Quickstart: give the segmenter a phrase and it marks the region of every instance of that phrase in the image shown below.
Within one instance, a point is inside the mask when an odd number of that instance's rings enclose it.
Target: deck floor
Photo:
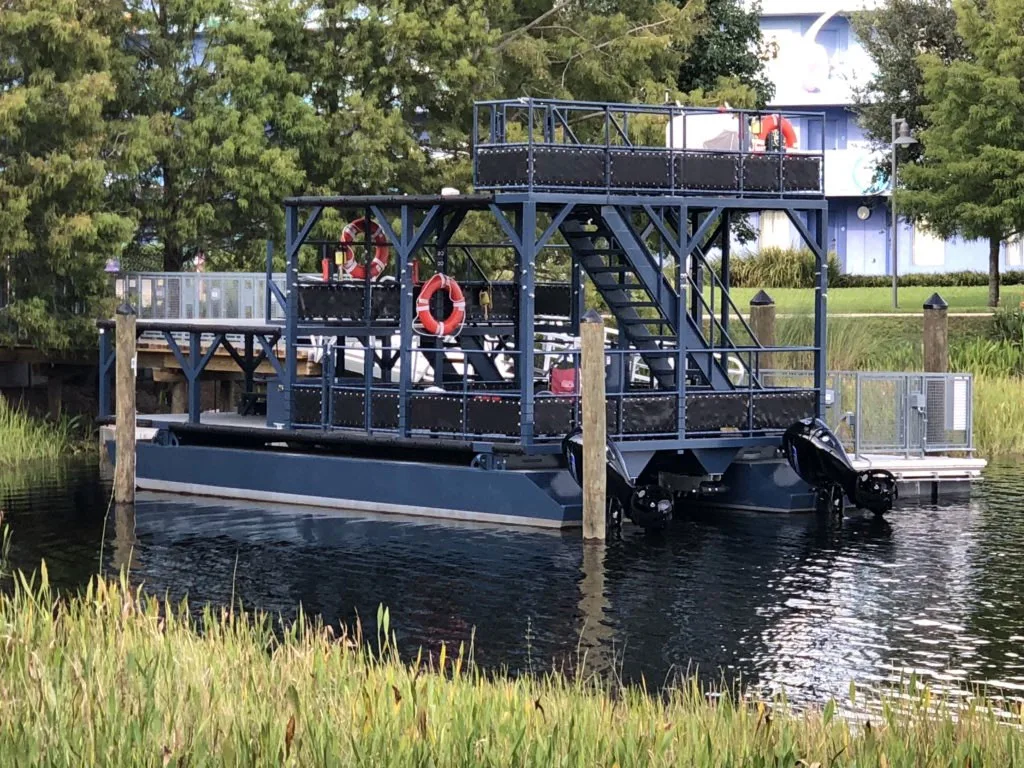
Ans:
[[[910,457],[879,454],[865,454],[851,459],[856,470],[875,468],[888,470],[901,480],[969,480],[979,478],[987,463],[984,459],[969,457],[939,456]],[[264,416],[243,416],[233,412],[212,412],[201,413],[201,424],[211,426],[220,426],[272,432],[277,430],[267,425]],[[188,414],[139,414],[138,419],[137,440],[151,440],[158,429],[150,424],[186,423]]]

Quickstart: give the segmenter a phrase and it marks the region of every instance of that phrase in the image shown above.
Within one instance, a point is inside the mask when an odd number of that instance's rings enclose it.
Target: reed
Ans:
[[[975,445],[979,454],[987,458],[1006,456],[1024,456],[1024,379],[1016,377],[977,375],[974,377],[973,420]]]
[[[55,421],[36,419],[24,411],[9,404],[6,399],[0,396],[0,466],[9,466],[22,461],[56,459],[84,450],[87,444],[82,438],[79,420],[65,418]]]
[[[303,618],[276,630],[268,616],[207,608],[193,621],[187,604],[173,605],[140,595],[124,581],[93,580],[80,595],[57,601],[46,582],[45,564],[39,584],[18,573],[13,589],[0,597],[0,752],[10,764],[188,765],[553,766],[557,765],[646,766],[883,766],[1012,765],[1024,762],[1024,733],[1003,721],[1024,722],[1017,704],[1007,713],[980,699],[958,710],[918,687],[866,710],[853,685],[848,696],[813,711],[796,711],[782,698],[755,702],[724,689],[716,697],[691,680],[660,696],[578,675],[513,676],[480,671],[463,645],[452,654],[442,645],[438,657],[399,658],[386,609],[378,612],[376,653],[356,634],[335,633]],[[855,707],[871,713],[866,723],[838,715]]]

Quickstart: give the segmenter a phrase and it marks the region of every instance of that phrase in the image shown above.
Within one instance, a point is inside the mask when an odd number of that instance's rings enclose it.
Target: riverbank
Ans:
[[[89,450],[91,443],[85,439],[84,430],[77,419],[68,418],[52,421],[30,415],[25,411],[10,404],[4,397],[0,396],[0,467],[28,461],[58,459]]]
[[[577,676],[513,677],[485,674],[473,667],[469,650],[401,659],[388,647],[388,614],[378,615],[383,652],[372,656],[359,636],[341,636],[300,621],[275,637],[270,618],[206,610],[199,625],[189,619],[188,606],[175,607],[142,597],[122,583],[95,581],[80,596],[58,601],[46,585],[31,590],[22,576],[12,594],[0,595],[0,753],[13,763],[225,765],[603,765],[607,766],[712,765],[848,766],[1013,765],[1024,759],[1024,734],[1001,724],[983,702],[959,713],[956,720],[925,690],[899,704],[890,700],[861,728],[836,715],[835,702],[813,712],[789,713],[783,702],[739,703],[730,695],[715,700],[692,683],[658,697]],[[1024,717],[1015,705],[1012,720]]]

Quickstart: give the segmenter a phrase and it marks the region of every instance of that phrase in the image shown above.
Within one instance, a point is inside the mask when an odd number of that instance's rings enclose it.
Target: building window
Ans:
[[[914,225],[912,244],[912,263],[916,266],[943,266],[945,262],[945,251],[946,243],[944,239],[926,229],[924,222],[918,222]]]

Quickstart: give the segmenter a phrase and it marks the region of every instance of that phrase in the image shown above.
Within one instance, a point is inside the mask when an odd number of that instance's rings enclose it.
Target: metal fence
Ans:
[[[973,452],[973,376],[961,373],[876,372],[829,372],[826,385],[826,421],[855,456],[874,454],[922,456],[932,453]],[[813,380],[810,372],[774,371],[769,375],[779,384]]]
[[[184,273],[139,272],[126,274],[117,284],[118,295],[123,296],[126,287],[128,300],[136,310],[140,320],[221,320],[262,322],[266,320],[267,279],[264,273]],[[271,320],[284,320],[283,311],[277,302],[271,302]],[[283,290],[285,275],[274,274],[274,280]]]

